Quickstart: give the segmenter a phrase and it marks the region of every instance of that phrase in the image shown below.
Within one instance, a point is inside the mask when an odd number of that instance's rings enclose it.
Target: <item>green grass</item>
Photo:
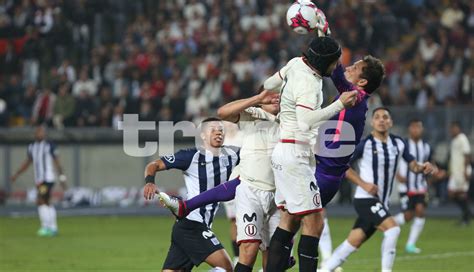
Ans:
[[[169,246],[170,232],[173,221],[170,217],[69,217],[59,219],[60,236],[52,238],[40,238],[35,235],[39,224],[36,218],[0,218],[0,271],[143,271],[147,270],[159,271],[166,255]],[[452,220],[429,219],[418,244],[423,250],[422,254],[414,256],[405,254],[403,249],[410,227],[404,227],[398,244],[397,259],[393,271],[473,271],[472,260],[474,256],[474,227],[463,228],[455,227]],[[382,234],[378,233],[357,252],[351,256],[343,267],[345,271],[380,271],[380,246]],[[353,219],[329,219],[334,247],[338,246],[345,238],[353,223]],[[214,225],[214,231],[230,252],[227,220],[218,217]],[[202,265],[194,271],[207,271],[206,266]]]

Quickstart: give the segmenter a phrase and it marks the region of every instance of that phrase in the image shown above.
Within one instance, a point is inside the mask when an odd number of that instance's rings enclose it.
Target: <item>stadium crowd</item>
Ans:
[[[247,97],[274,71],[290,58],[299,55],[309,38],[292,33],[286,23],[285,14],[291,0],[243,0],[227,1],[213,0],[165,1],[143,0],[132,1],[122,0],[23,0],[19,1],[5,0],[0,3],[0,127],[21,126],[45,122],[57,128],[76,126],[93,126],[114,127],[123,113],[138,113],[141,120],[189,120],[198,121],[214,112],[217,107],[236,98]],[[420,109],[440,105],[474,104],[474,34],[474,1],[463,0],[331,1],[318,0],[317,4],[326,14],[335,37],[344,45],[342,63],[348,64],[366,54],[372,54],[384,60],[388,75],[378,93],[371,98],[382,105],[410,105]]]

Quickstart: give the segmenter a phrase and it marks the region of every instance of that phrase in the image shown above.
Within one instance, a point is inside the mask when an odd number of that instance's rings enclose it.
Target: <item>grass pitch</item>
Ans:
[[[160,271],[170,243],[170,233],[173,222],[172,217],[68,217],[59,219],[60,235],[52,238],[42,238],[35,236],[38,225],[38,218],[0,218],[0,271]],[[454,221],[428,218],[425,228],[417,245],[424,250],[420,255],[408,255],[403,251],[410,227],[404,226],[398,243],[397,258],[393,271],[473,271],[474,247],[474,226],[461,228],[454,226]],[[345,271],[380,271],[380,246],[383,235],[378,233],[357,252],[350,257],[343,267]],[[338,246],[346,237],[355,219],[329,218],[334,248]],[[230,242],[228,236],[229,224],[224,218],[217,218],[213,229],[230,254],[231,252]],[[206,264],[192,271],[208,271]]]

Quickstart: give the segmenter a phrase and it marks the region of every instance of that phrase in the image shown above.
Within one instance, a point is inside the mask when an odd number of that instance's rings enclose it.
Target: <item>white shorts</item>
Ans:
[[[280,214],[275,204],[274,197],[274,193],[270,191],[266,191],[255,188],[242,181],[240,185],[236,188],[236,197],[235,195],[237,215],[236,219],[237,231],[237,241],[240,245],[241,242],[260,242],[260,249],[265,250],[269,247],[270,239],[278,225],[280,220]]]
[[[466,180],[465,175],[464,177],[464,172],[454,172],[456,173],[451,173],[448,183],[448,190],[452,191],[461,192],[468,192],[469,190],[469,186],[470,180]],[[467,169],[467,173],[468,175],[472,175],[472,169],[470,165],[469,165]]]
[[[298,214],[302,215],[322,211],[322,204],[320,194],[315,177],[315,171],[316,163],[314,155],[308,146],[299,144],[285,143],[280,142],[276,145],[272,155],[272,166],[274,174],[276,190],[275,201],[278,208],[285,209],[292,214]]]
[[[231,220],[236,218],[236,206],[235,199],[225,202],[223,202],[225,210],[225,211],[227,218]]]

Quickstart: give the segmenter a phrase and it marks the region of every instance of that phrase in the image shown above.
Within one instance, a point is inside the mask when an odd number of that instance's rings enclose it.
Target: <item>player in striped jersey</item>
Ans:
[[[54,167],[59,174],[59,178],[63,191],[66,187],[66,177],[63,173],[62,167],[60,163],[56,146],[51,142],[46,139],[46,126],[38,126],[35,130],[35,142],[28,144],[27,157],[21,166],[11,178],[13,184],[22,173],[27,170],[32,162],[34,166],[34,178],[37,191],[37,200],[38,210],[41,226],[37,233],[40,236],[55,236],[58,232],[55,207],[50,202],[51,192],[56,179]]]
[[[416,242],[423,229],[425,222],[425,210],[427,203],[428,191],[426,177],[422,174],[416,174],[410,171],[406,162],[402,159],[396,177],[399,182],[399,189],[402,212],[393,217],[400,226],[413,219],[413,223],[411,227],[409,237],[404,250],[408,253],[421,253],[420,249],[416,247]],[[409,138],[405,141],[408,146],[409,153],[413,155],[418,163],[423,163],[431,160],[431,149],[429,144],[422,139],[423,131],[423,125],[421,120],[414,119],[409,122],[408,130]]]
[[[225,134],[222,121],[217,118],[206,118],[201,125],[201,138],[203,142],[202,147],[181,150],[173,155],[163,157],[148,164],[145,170],[145,182],[144,195],[145,199],[152,199],[157,191],[155,183],[155,172],[173,169],[179,169],[183,171],[187,191],[187,197],[191,198],[228,180],[233,168],[238,164],[239,157],[238,148],[223,146]],[[212,203],[193,211],[183,219],[177,221],[173,227],[171,242],[167,257],[163,265],[163,271],[190,271],[193,267],[205,262],[214,267],[219,267],[232,272],[232,263],[229,256],[211,229],[213,220],[218,208],[218,203]]]
[[[371,124],[373,128],[372,133],[357,146],[352,159],[359,170],[358,174],[354,169],[349,168],[346,173],[347,178],[357,186],[354,198],[354,204],[358,217],[348,237],[334,252],[324,268],[331,271],[343,263],[349,255],[355,251],[367,240],[372,236],[377,229],[384,232],[384,238],[381,249],[382,253],[382,271],[391,271],[395,257],[396,245],[400,230],[398,225],[388,211],[389,200],[398,163],[402,157],[407,162],[409,168],[412,172],[430,174],[433,170],[431,163],[427,162],[421,164],[417,163],[414,157],[409,153],[405,143],[400,137],[390,134],[389,131],[392,126],[392,120],[388,109],[382,107],[374,110]]]

